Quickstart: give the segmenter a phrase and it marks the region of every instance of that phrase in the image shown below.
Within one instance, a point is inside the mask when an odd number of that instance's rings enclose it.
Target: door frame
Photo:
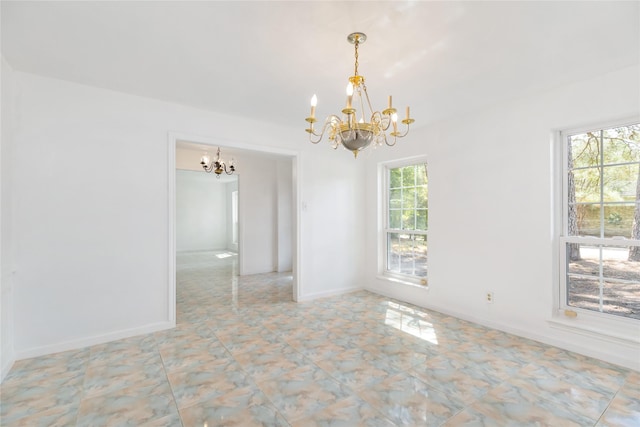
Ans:
[[[300,273],[301,259],[300,253],[301,243],[300,222],[301,216],[300,199],[301,187],[300,183],[301,171],[300,153],[298,151],[264,146],[229,140],[221,140],[217,138],[178,132],[168,132],[168,177],[167,188],[168,222],[167,228],[168,248],[167,260],[168,276],[168,318],[175,326],[176,318],[176,218],[175,212],[176,208],[176,151],[177,145],[179,141],[207,145],[214,147],[224,146],[264,153],[276,154],[291,158],[292,164],[292,205],[293,209],[292,216],[292,272],[293,278],[292,301],[300,301],[301,289]],[[242,241],[241,226],[239,226],[239,246]]]

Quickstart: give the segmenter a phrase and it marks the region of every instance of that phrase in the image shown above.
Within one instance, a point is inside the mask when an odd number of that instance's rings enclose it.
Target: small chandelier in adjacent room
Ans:
[[[232,159],[228,166],[220,156],[220,148],[218,147],[216,158],[213,163],[207,153],[203,156],[202,156],[200,164],[207,173],[211,173],[213,171],[218,179],[220,176],[223,172],[229,175],[233,174],[235,171],[234,161],[232,157]]]
[[[407,135],[409,131],[409,125],[414,122],[409,113],[409,107],[406,108],[406,118],[400,122],[407,126],[403,133],[398,130],[397,118],[397,111],[392,105],[392,97],[388,96],[388,107],[381,112],[374,110],[371,105],[365,84],[365,78],[358,74],[358,46],[366,41],[366,34],[358,32],[348,35],[347,40],[355,46],[355,71],[353,76],[349,77],[346,105],[342,112],[342,116],[332,115],[327,117],[318,134],[314,128],[317,99],[315,94],[311,100],[311,115],[305,119],[310,125],[306,130],[309,134],[310,142],[316,144],[322,140],[324,134],[328,132],[328,137],[334,149],[341,145],[353,152],[355,157],[364,149],[372,143],[379,146],[384,143],[389,146],[395,145],[397,138],[401,138]],[[391,132],[387,136],[387,131],[391,128]]]

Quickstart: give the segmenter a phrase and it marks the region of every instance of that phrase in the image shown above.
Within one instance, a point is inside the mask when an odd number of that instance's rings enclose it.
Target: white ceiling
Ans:
[[[318,94],[318,117],[338,112],[342,107],[347,79],[353,72],[353,47],[345,39],[353,31],[365,32],[369,38],[360,48],[359,73],[365,76],[374,107],[383,108],[390,93],[399,111],[408,104],[419,125],[639,63],[640,49],[640,2],[440,2],[404,1],[386,2],[270,1],[248,2],[239,1],[35,2],[1,1],[2,54],[13,69],[275,123],[285,126],[304,128],[311,95]]]

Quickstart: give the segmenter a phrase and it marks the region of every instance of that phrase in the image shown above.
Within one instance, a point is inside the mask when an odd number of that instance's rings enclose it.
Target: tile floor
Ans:
[[[236,257],[217,258],[218,252],[180,254],[178,261],[177,327],[171,330],[17,362],[1,386],[0,426],[13,426],[343,426],[640,426],[640,373],[493,330],[364,291],[300,304],[291,303],[291,277],[285,274],[267,274],[236,278]]]

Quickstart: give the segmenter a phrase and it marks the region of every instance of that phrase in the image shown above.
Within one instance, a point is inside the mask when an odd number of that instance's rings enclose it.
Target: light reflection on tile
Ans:
[[[256,382],[258,386],[267,397],[285,417],[288,421],[294,421],[313,414],[350,395],[351,391],[344,385],[332,378],[325,372],[313,365],[305,365],[279,377]]]
[[[258,425],[289,426],[391,426],[395,425],[498,426],[636,426],[640,425],[640,373],[364,291],[300,303],[292,303],[292,277],[284,272],[237,277],[237,255],[218,259],[215,252],[179,253],[177,263],[177,328],[17,362],[0,387],[0,425],[9,426],[129,425],[155,427]]]
[[[445,424],[449,426],[474,425],[535,426],[587,426],[594,425],[595,420],[586,417],[578,411],[571,411],[559,403],[539,398],[535,395],[528,392],[528,390],[516,388],[504,383],[464,410]]]
[[[401,373],[360,392],[360,396],[372,406],[380,411],[393,422],[400,425],[413,425],[438,426],[464,408],[463,403],[452,397],[430,387],[417,378],[405,373]]]
[[[294,422],[291,427],[392,427],[396,425],[385,417],[378,411],[366,402],[355,396],[352,396],[336,402],[315,414],[310,417]]]
[[[200,402],[221,396],[237,388],[245,387],[251,384],[249,377],[242,371],[235,361],[231,361],[227,363],[203,365],[195,371],[173,372],[168,375],[169,381],[179,409]]]
[[[171,391],[166,382],[161,385],[144,389],[121,389],[112,394],[106,394],[87,398],[83,400],[78,411],[77,426],[83,426],[112,425],[127,426],[135,426],[176,414],[177,410]]]
[[[636,382],[624,387],[616,395],[597,424],[599,426],[622,427],[635,427],[640,426],[640,384]]]
[[[269,426],[289,426],[285,419],[269,401],[260,390],[254,387],[246,387],[233,390],[221,397],[198,403],[180,410],[181,416],[185,426]]]

